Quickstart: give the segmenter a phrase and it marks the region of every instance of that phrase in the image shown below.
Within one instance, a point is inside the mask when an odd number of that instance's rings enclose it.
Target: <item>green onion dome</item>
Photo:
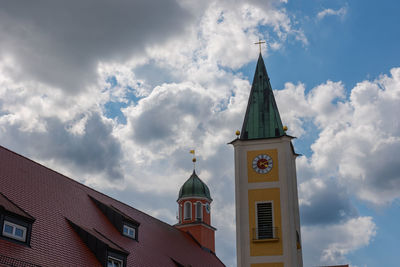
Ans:
[[[212,200],[208,186],[199,178],[195,172],[194,170],[191,176],[183,185],[180,189],[179,194],[178,200],[182,198],[191,197],[199,197],[206,198],[211,201],[213,201]]]

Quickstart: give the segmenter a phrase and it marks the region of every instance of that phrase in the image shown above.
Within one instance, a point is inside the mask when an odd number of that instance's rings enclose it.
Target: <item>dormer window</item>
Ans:
[[[4,236],[20,241],[25,242],[26,240],[26,238],[27,228],[18,224],[13,223],[5,220],[3,224],[3,233],[2,231],[3,236]]]
[[[140,223],[135,220],[120,210],[113,206],[105,204],[90,196],[89,196],[92,200],[103,213],[120,233],[124,236],[128,237],[134,240],[138,241],[138,232]]]
[[[92,229],[86,228],[75,223],[68,219],[67,220],[68,222],[80,237],[82,240],[94,254],[99,261],[100,261],[102,266],[107,267],[127,267],[127,259],[129,252],[125,250],[106,236],[94,228]]]
[[[124,224],[123,227],[123,235],[136,240],[136,227],[130,225]]]
[[[9,199],[4,195],[0,192],[0,238],[15,242],[20,244],[29,245],[30,241],[30,237],[32,229],[32,225],[35,219]]]
[[[110,255],[108,258],[107,267],[122,267],[123,265],[123,261],[120,260],[112,257]]]

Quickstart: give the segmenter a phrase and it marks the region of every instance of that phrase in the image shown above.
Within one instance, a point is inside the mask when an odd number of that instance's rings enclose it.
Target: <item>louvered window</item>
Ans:
[[[265,203],[258,203],[256,204],[257,210],[257,239],[267,239],[274,238],[273,225],[273,215],[272,204],[271,202],[267,202]]]

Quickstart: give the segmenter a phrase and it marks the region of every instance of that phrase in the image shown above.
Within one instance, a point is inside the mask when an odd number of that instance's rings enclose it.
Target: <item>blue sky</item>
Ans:
[[[399,22],[397,14],[399,4],[395,1],[384,1],[380,3],[373,1],[288,1],[287,9],[295,14],[308,39],[309,45],[303,46],[296,42],[289,42],[284,49],[275,52],[269,55],[267,62],[269,74],[273,79],[276,88],[283,88],[284,83],[289,81],[294,82],[302,81],[310,89],[326,80],[343,81],[348,88],[354,87],[356,83],[366,79],[375,79],[392,68],[397,67],[400,57],[398,49],[400,30],[397,26]],[[343,16],[329,15],[320,20],[316,19],[316,15],[322,10],[328,8],[338,10],[345,7],[346,12]],[[249,74],[253,71],[250,66]],[[252,80],[252,75],[248,76]]]
[[[297,16],[309,42],[308,46],[302,46],[295,43],[288,44],[284,50],[271,54],[266,61],[268,69],[274,88],[283,88],[286,82],[302,82],[310,89],[327,80],[342,81],[346,89],[346,94],[349,95],[351,89],[360,81],[378,79],[380,75],[385,74],[392,68],[399,66],[400,58],[399,48],[400,42],[400,33],[398,12],[400,5],[397,1],[288,1],[287,9]],[[370,244],[348,255],[349,263],[359,266],[396,266],[398,259],[396,245],[400,237],[398,226],[400,207],[397,202],[379,207],[351,198],[360,215],[373,216],[378,229],[376,235]],[[315,14],[326,8],[337,10],[344,7],[347,12],[342,16],[328,16],[320,20],[315,20]],[[310,142],[304,137],[304,141],[300,140],[301,146],[297,146],[300,152],[308,156],[312,153],[309,149]],[[311,136],[315,138],[315,133]],[[390,116],[396,115],[386,114]]]
[[[235,138],[234,132],[241,127],[258,54],[258,47],[253,43],[261,39],[266,41],[262,51],[283,122],[289,127],[289,134],[299,137],[294,143],[297,152],[304,155],[297,160],[304,266],[349,263],[353,266],[397,266],[396,249],[400,234],[397,225],[400,212],[400,123],[396,116],[400,111],[400,22],[398,1],[255,0],[243,1],[208,1],[142,0],[129,1],[86,0],[58,3],[47,1],[34,5],[29,1],[0,1],[0,144],[174,225],[177,208],[176,199],[180,187],[191,174],[192,166],[189,150],[195,148],[198,157],[197,172],[210,188],[212,196],[212,224],[217,228],[216,239],[217,254],[227,266],[235,266],[235,236],[233,148],[225,144]]]

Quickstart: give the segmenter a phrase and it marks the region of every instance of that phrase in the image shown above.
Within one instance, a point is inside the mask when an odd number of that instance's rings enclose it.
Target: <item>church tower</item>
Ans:
[[[237,132],[238,138],[230,143],[234,146],[235,174],[236,222],[237,252],[237,267],[302,267],[302,258],[299,211],[295,159],[297,155],[291,142],[293,138],[285,133],[286,127],[283,127],[263,59],[260,52],[257,64],[244,121],[241,133]]]
[[[179,192],[178,202],[179,216],[179,222],[174,226],[183,231],[190,233],[203,248],[208,249],[215,253],[215,234],[216,228],[211,226],[211,207],[210,205],[212,201],[209,189],[205,183],[199,178],[194,169],[193,172],[189,179],[184,183]]]

